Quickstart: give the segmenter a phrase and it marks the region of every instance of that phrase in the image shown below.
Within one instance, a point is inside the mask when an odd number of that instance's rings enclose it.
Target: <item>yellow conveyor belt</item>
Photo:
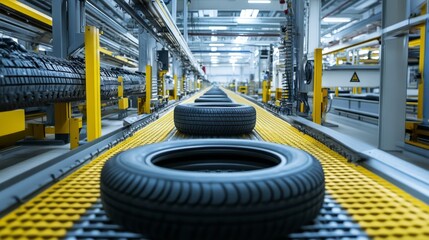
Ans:
[[[309,136],[299,131],[288,123],[268,112],[261,107],[229,91],[228,96],[237,102],[254,106],[257,111],[257,118],[256,131],[266,141],[292,146],[306,151],[318,159],[322,164],[325,174],[327,190],[341,206],[347,210],[366,232],[370,237],[387,239],[398,238],[411,239],[429,239],[429,206],[405,192],[389,182],[362,167],[349,163],[344,157],[330,149],[320,142]]]
[[[305,150],[320,160],[325,170],[327,192],[342,205],[371,237],[389,239],[396,238],[411,239],[429,239],[429,207],[392,184],[367,170],[361,167],[348,163],[346,159],[311,137],[300,132],[289,124],[249,101],[233,93],[228,92],[229,96],[237,102],[253,105],[257,110],[257,120],[256,131],[266,141],[289,145]],[[44,191],[29,201],[23,204],[0,220],[0,239],[54,239],[64,237],[73,224],[94,204],[99,197],[99,178],[101,169],[106,160],[119,152],[138,146],[163,141],[174,128],[172,110],[159,119],[140,130],[131,137],[125,140],[73,173]]]

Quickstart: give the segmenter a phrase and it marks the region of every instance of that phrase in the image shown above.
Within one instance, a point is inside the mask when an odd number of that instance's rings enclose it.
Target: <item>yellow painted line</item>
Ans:
[[[114,155],[128,149],[165,140],[169,134],[174,129],[173,114],[172,110],[137,132],[131,137],[121,142],[113,148],[106,151],[86,165],[47,189],[29,201],[25,203],[4,217],[0,219],[0,239],[58,239],[64,237],[73,225],[96,201],[100,196],[99,190],[100,172],[105,162]],[[184,102],[190,102],[203,93],[199,93]]]
[[[344,207],[366,232],[370,236],[376,239],[429,239],[429,206],[384,179],[364,168],[348,162],[344,157],[330,149],[322,143],[301,132],[283,120],[277,117],[255,104],[229,91],[228,95],[237,102],[254,106],[257,111],[257,118],[256,131],[266,141],[287,145],[304,150],[316,157],[322,163],[325,173],[327,191]]]

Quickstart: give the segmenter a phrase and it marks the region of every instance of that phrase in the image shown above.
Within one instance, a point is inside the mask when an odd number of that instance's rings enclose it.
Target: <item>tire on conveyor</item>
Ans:
[[[227,103],[231,103],[232,101],[232,100],[226,97],[222,98],[207,98],[202,97],[195,99],[194,103],[220,103],[218,102]]]
[[[101,171],[101,198],[105,211],[112,221],[123,226],[128,230],[144,234],[148,239],[207,240],[242,240],[279,239],[303,225],[310,222],[318,215],[324,200],[324,177],[323,170],[319,162],[306,152],[290,147],[265,142],[244,140],[212,139],[204,140],[170,141],[137,148],[120,153],[107,162]]]
[[[203,95],[199,98],[227,98],[227,96],[225,95],[204,95],[206,94]]]
[[[256,123],[256,111],[254,107],[240,104],[230,103],[196,103],[192,104],[184,104],[176,106],[174,110],[174,124],[178,131],[185,134],[198,135],[204,135],[227,136],[233,135],[248,134],[252,132]]]
[[[226,97],[226,93],[222,92],[224,91],[218,90],[220,91],[209,91],[204,94],[205,95],[225,95]]]

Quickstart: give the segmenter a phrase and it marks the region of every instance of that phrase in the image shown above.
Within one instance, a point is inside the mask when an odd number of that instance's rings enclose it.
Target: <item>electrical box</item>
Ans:
[[[169,69],[169,52],[166,50],[159,50],[161,51],[157,51],[158,58],[158,62],[160,62],[160,69],[157,70],[168,71]]]

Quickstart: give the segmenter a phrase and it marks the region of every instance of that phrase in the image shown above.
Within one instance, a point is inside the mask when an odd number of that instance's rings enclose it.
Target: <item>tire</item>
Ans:
[[[20,45],[10,40],[4,38],[0,38],[0,111],[26,107],[41,106],[58,102],[66,102],[85,100],[85,66],[83,61],[75,60],[69,60],[28,52]],[[108,70],[101,66],[100,73],[100,97],[104,100],[115,98],[117,97],[118,81],[118,76],[123,76],[124,92],[125,96],[134,95],[142,95],[145,91],[145,76],[141,73],[132,73],[125,70],[117,69]]]
[[[174,110],[174,123],[178,131],[185,134],[198,135],[226,136],[248,134],[252,132],[256,123],[256,111],[254,107],[240,104],[230,103],[197,103],[193,104],[184,104],[176,106]]]
[[[203,95],[199,98],[229,98],[225,95]]]
[[[207,98],[201,97],[197,99],[193,102],[198,103],[221,103],[219,102],[224,103],[231,103],[232,101],[231,99],[224,97],[226,98]]]
[[[101,171],[101,198],[104,209],[112,221],[123,226],[128,230],[141,233],[150,239],[206,240],[275,239],[285,236],[301,226],[310,222],[318,215],[324,200],[324,175],[320,163],[306,152],[289,147],[265,142],[241,140],[215,139],[216,140],[203,140],[172,141],[140,147],[120,153],[107,162]]]
[[[209,91],[204,94],[205,95],[221,95],[228,96],[222,91]]]

